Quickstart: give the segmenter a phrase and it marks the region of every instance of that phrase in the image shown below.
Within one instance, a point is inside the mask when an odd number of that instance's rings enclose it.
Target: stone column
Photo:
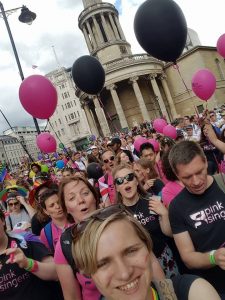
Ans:
[[[82,29],[83,31],[87,46],[88,46],[89,52],[93,51],[91,50],[93,49],[88,35],[85,25],[84,25]]]
[[[151,83],[154,93],[157,98],[160,108],[162,115],[166,117],[166,118],[169,123],[170,119],[164,103],[157,83],[155,78],[157,77],[157,74],[150,74],[149,78],[150,78]]]
[[[115,17],[116,21],[117,27],[119,31],[120,35],[123,40],[127,40],[126,39],[123,32],[122,28],[119,21],[118,16]]]
[[[113,84],[109,86],[108,85],[107,89],[110,90],[111,95],[116,109],[116,111],[118,115],[122,129],[124,128],[128,128],[128,124],[122,107],[117,93],[116,90],[116,85]]]
[[[104,111],[99,102],[99,99],[95,96],[94,95],[93,100],[95,107],[95,111],[101,128],[104,136],[109,136],[110,134],[110,129],[108,125],[108,124]]]
[[[96,29],[96,30],[100,43],[104,43],[104,41],[102,33],[98,23],[95,16],[92,17],[94,24],[94,25]]]
[[[141,111],[142,115],[144,121],[150,121],[149,112],[148,114],[147,108],[142,95],[141,91],[139,87],[138,82],[137,82],[139,77],[137,76],[129,79],[132,84],[135,94],[137,100]]]
[[[163,88],[169,104],[171,112],[173,119],[177,118],[177,113],[172,97],[169,89],[168,86],[166,79],[166,75],[164,74],[163,73],[160,77],[160,79],[162,83]]]
[[[87,24],[86,22],[88,30],[92,40],[93,46],[95,48],[97,48],[97,44],[93,33],[91,27],[89,23],[89,20],[87,20]]]
[[[116,26],[115,25],[112,15],[112,14],[109,13],[109,19],[113,29],[115,37],[117,38],[115,39],[120,39],[118,31]]]
[[[105,17],[103,13],[99,14],[101,15],[102,25],[103,23],[103,28],[104,30],[108,41],[112,40],[111,39],[109,32],[107,23],[106,22]]]
[[[95,136],[99,136],[99,133],[97,127],[93,118],[90,110],[88,104],[84,104],[83,106],[88,122],[90,129],[93,135],[94,134]]]

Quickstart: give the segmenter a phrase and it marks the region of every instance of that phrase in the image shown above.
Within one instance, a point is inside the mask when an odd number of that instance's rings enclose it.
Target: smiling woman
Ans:
[[[152,265],[152,242],[147,232],[131,214],[121,205],[114,205],[95,212],[86,220],[76,225],[73,230],[73,246],[72,250],[74,259],[77,266],[81,272],[91,277],[99,290],[105,298],[101,299],[114,300],[151,300],[158,299],[163,300],[167,299],[176,300],[176,299],[201,300],[213,299],[218,300],[219,298],[215,290],[206,281],[199,279],[195,276],[189,275],[180,276],[174,280],[174,285],[171,280],[166,279],[159,282],[152,283],[153,276]],[[203,288],[202,295],[199,295],[199,289]]]

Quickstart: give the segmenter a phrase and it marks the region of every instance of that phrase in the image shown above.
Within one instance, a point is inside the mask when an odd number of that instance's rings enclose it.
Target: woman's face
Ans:
[[[128,155],[125,153],[123,151],[120,155],[121,162],[126,162],[126,163],[130,162],[129,159]]]
[[[116,189],[121,195],[123,199],[133,199],[137,194],[137,187],[138,183],[135,177],[131,180],[130,181],[124,178],[125,177],[129,174],[134,174],[133,170],[125,168],[121,170],[119,170],[115,175],[115,182],[116,180],[116,179],[121,178],[123,182],[124,183],[120,184],[116,183]]]
[[[68,213],[70,213],[76,222],[79,222],[83,220],[92,212],[96,210],[96,200],[94,196],[86,184],[82,181],[73,181],[65,185],[64,190],[65,205]]]
[[[59,220],[60,219],[64,218],[65,216],[61,206],[60,207],[58,195],[54,194],[55,195],[50,196],[45,202],[46,209],[44,209],[45,213],[51,217],[51,219]]]
[[[59,171],[57,172],[56,173],[56,177],[59,182],[61,181],[63,177],[62,178],[62,173],[63,172]]]
[[[18,200],[15,198],[8,201],[8,206],[11,213],[19,213],[21,209],[21,205],[19,201],[20,200]]]
[[[70,171],[66,171],[68,170],[62,172],[62,176],[64,179],[67,178],[71,178],[73,176]]]
[[[143,181],[148,180],[149,170],[150,169],[145,169],[140,165],[135,163],[134,166],[134,171],[137,177],[140,182],[145,182]]]
[[[149,251],[144,243],[138,236],[132,224],[125,220],[118,220],[107,226],[100,238],[97,247],[97,271],[91,276],[100,292],[108,299],[113,300],[128,300],[132,299],[139,300],[147,300],[151,299],[150,294],[150,285],[152,277],[150,255]]]

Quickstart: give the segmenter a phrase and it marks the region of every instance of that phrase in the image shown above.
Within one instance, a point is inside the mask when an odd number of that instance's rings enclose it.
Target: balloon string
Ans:
[[[117,132],[119,132],[118,127],[117,129],[116,125],[114,125],[112,121],[113,121],[110,115],[107,110],[106,110],[104,105],[102,101],[101,100],[100,96],[98,93],[97,97],[101,106],[104,110],[105,113],[106,111],[107,116],[111,122],[111,123],[116,131]]]
[[[185,87],[185,88],[189,95],[191,99],[192,103],[193,106],[197,116],[199,119],[199,114],[196,106],[194,105],[192,97],[190,91],[187,86],[182,76],[179,68],[179,65],[176,63],[173,64],[174,69],[175,69],[177,70],[180,77]]]

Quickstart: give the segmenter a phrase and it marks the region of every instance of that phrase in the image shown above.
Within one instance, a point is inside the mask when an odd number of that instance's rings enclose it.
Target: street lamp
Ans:
[[[2,17],[4,20],[7,30],[10,40],[13,50],[16,61],[19,71],[20,76],[22,81],[24,80],[24,76],[20,62],[17,51],[14,41],[9,25],[8,21],[7,16],[16,11],[19,9],[21,9],[21,13],[19,17],[19,21],[27,24],[30,25],[32,24],[33,20],[35,20],[36,16],[36,14],[32,12],[25,6],[19,7],[14,9],[8,10],[5,11],[3,5],[1,1],[0,3],[0,8]],[[36,118],[33,117],[33,120],[38,134],[40,134],[40,129]]]

